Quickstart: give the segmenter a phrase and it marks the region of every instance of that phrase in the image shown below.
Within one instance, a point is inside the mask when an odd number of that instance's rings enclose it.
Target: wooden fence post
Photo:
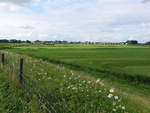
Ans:
[[[24,59],[22,58],[20,59],[19,72],[19,79],[22,84],[23,78],[23,69]]]
[[[3,52],[1,58],[2,65],[6,64],[5,63],[5,54]]]

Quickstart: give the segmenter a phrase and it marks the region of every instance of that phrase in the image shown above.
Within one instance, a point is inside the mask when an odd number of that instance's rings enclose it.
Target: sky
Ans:
[[[138,40],[139,42],[143,42],[150,41],[150,0],[0,0],[0,40],[5,38],[9,39],[30,40],[56,40],[79,41],[91,41],[112,42],[123,42],[127,40]]]

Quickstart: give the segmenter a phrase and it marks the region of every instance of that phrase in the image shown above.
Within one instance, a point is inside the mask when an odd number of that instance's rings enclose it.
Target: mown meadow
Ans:
[[[5,66],[1,66],[2,70],[6,70],[5,75],[17,75],[18,65],[18,59],[22,56],[25,60],[25,65],[24,76],[25,81],[22,86],[25,93],[25,97],[29,98],[28,96],[31,95],[30,99],[28,101],[25,105],[28,110],[32,113],[37,112],[37,110],[42,113],[150,113],[149,105],[150,89],[149,84],[150,78],[149,74],[150,64],[149,56],[150,57],[149,46],[122,46],[78,45],[75,44],[71,45],[60,45],[51,46],[39,45],[25,45],[1,51],[1,53],[5,53],[7,61]],[[35,106],[29,106],[28,102],[29,103],[35,103]],[[32,99],[35,101],[30,102]]]

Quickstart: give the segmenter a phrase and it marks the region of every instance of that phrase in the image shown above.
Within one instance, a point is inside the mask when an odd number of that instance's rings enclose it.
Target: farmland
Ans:
[[[149,51],[150,47],[146,46],[129,46],[125,45],[121,46],[91,45],[76,45],[78,44],[66,45],[61,44],[53,46],[37,45],[25,45],[8,49],[3,51],[9,59],[10,59],[14,59],[10,61],[15,63],[12,64],[15,66],[20,53],[26,59],[25,70],[25,76],[32,81],[36,82],[36,90],[30,93],[35,95],[37,99],[39,94],[43,95],[43,91],[46,98],[46,102],[44,102],[47,108],[52,111],[58,113],[62,112],[67,113],[71,113],[71,111],[77,113],[93,113],[100,112],[109,113],[113,112],[118,113],[126,112],[133,113],[149,113],[150,109],[149,108],[150,86],[149,88],[150,78],[150,53]],[[43,88],[48,90],[50,89],[53,93],[52,97],[48,99],[49,92],[41,89]],[[47,101],[51,102],[51,105],[55,105],[56,107],[54,111],[48,104],[47,106]],[[112,93],[115,88],[115,98],[111,100],[111,95],[108,93]],[[118,97],[123,99],[121,102],[116,101]],[[121,106],[120,108],[111,106],[115,102],[115,106]],[[102,92],[101,96],[99,98],[99,92]],[[64,101],[58,100],[63,97]],[[59,107],[55,104],[59,102]],[[37,89],[40,89],[39,86],[42,87],[39,91]],[[45,98],[41,100],[43,104],[43,102]],[[100,109],[96,106],[101,106]],[[70,87],[67,90],[66,87]],[[94,105],[94,111],[92,108]],[[124,107],[126,109],[124,112]],[[12,58],[9,56],[13,56]],[[66,104],[66,106],[62,105]]]
[[[74,46],[70,48],[71,47],[56,47],[42,48],[38,47],[36,48],[32,47],[13,49],[12,51],[18,52],[19,53],[23,53],[32,56],[38,57],[43,59],[52,60],[58,61],[58,60],[66,63],[70,63],[72,64],[79,65],[86,68],[86,67],[90,67],[98,69],[106,69],[111,71],[127,73],[132,74],[136,74],[149,76],[150,74],[149,70],[150,68],[150,58],[149,60],[150,55],[149,48],[148,47],[142,48],[136,47],[134,49],[134,46],[130,48],[131,47],[124,47],[120,46],[117,48],[117,47],[114,46],[114,48],[110,46],[111,47],[108,46],[91,48],[87,46],[87,48],[81,48],[80,45],[79,48],[73,48]],[[121,48],[119,48],[119,47],[123,47]]]

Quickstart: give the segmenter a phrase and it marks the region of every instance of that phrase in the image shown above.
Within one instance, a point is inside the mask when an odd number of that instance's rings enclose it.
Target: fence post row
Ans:
[[[20,59],[19,72],[19,77],[21,83],[23,80],[23,69],[24,59],[22,58]]]
[[[23,71],[24,59],[22,58],[20,58],[19,64],[20,62],[19,67],[19,79],[22,84],[23,78]],[[3,52],[1,55],[1,60],[3,66],[5,63],[5,54]]]
[[[1,58],[2,65],[4,65],[5,61],[5,54],[3,52]]]

